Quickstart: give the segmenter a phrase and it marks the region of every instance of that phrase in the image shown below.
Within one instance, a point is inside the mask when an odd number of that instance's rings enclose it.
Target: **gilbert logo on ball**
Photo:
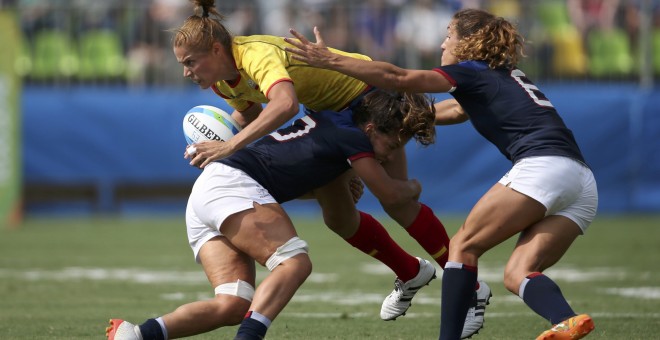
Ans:
[[[216,107],[204,105],[194,107],[187,112],[183,120],[183,130],[186,141],[189,145],[207,140],[214,140],[227,141],[241,130],[239,124],[226,112]]]

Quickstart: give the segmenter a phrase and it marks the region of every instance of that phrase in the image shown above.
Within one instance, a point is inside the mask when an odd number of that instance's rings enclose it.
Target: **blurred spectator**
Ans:
[[[398,63],[396,59],[397,46],[395,36],[395,31],[398,19],[397,9],[395,8],[385,0],[366,0],[360,3],[353,13],[353,27],[358,48],[358,52],[369,55],[372,59]]]
[[[77,34],[87,30],[98,29],[118,30],[119,15],[121,15],[121,5],[118,0],[113,0],[95,1],[91,2],[87,0],[72,0],[70,4],[76,11],[79,17],[77,21]]]
[[[24,35],[29,41],[33,41],[37,32],[43,29],[51,29],[56,27],[57,16],[55,14],[55,3],[38,0],[19,0],[18,3],[19,8],[18,12],[22,30]]]
[[[0,9],[14,9],[16,6],[18,2],[18,0],[0,0]]]
[[[331,47],[346,51],[355,51],[357,48],[351,36],[350,30],[350,14],[348,1],[342,0],[335,0],[320,10],[320,22],[318,25],[323,33],[326,44]]]
[[[452,11],[455,12],[463,8],[482,8],[484,4],[482,4],[484,0],[447,0],[447,3],[452,7]],[[492,0],[495,1],[499,1],[497,0]]]
[[[608,30],[614,27],[616,13],[619,7],[620,0],[567,0],[567,3],[569,14],[573,23],[582,35],[584,37],[588,34],[590,30],[596,28]]]
[[[232,2],[222,1],[222,7],[217,7],[224,16],[225,14],[226,26],[234,35],[246,36],[248,35],[263,34],[263,30],[256,1],[254,0],[241,0]]]
[[[567,0],[567,5],[572,22],[581,34],[586,44],[589,55],[589,69],[590,75],[600,78],[607,77],[626,77],[632,74],[634,66],[633,50],[628,33],[615,23],[620,7],[620,0]]]
[[[288,36],[288,30],[293,22],[294,22],[296,13],[291,0],[256,0],[259,7],[260,19],[263,29],[262,34],[281,36]]]
[[[332,0],[297,0],[295,7],[295,13],[288,27],[293,27],[295,28],[307,36],[313,37],[313,27],[317,26],[322,29],[326,24],[334,24],[329,21],[335,18],[324,17],[324,14],[334,1]],[[286,35],[289,35],[288,28]]]
[[[410,4],[403,8],[397,21],[396,31],[397,39],[405,54],[405,63],[408,68],[427,69],[439,66],[441,53],[439,48],[447,34],[447,27],[451,20],[453,13],[450,9],[436,1],[432,0],[415,0]]]
[[[485,6],[487,10],[494,14],[494,15],[502,17],[515,24],[517,23],[520,17],[521,13],[521,5],[519,0],[489,0]]]
[[[139,13],[134,19],[133,28],[130,33],[128,53],[129,79],[133,84],[174,83],[183,79],[181,73],[176,71],[181,69],[172,54],[170,41],[171,35],[170,30],[179,26],[185,18],[183,13],[189,13],[184,6],[192,6],[189,2],[174,0],[152,0],[144,7],[140,6],[134,9]]]
[[[216,0],[218,8],[226,17],[226,26],[236,35],[270,34],[288,36],[288,28],[293,27],[311,38],[313,26],[319,26],[329,46],[348,51],[362,52],[378,60],[388,61],[410,68],[429,68],[439,65],[440,54],[438,46],[442,44],[451,15],[462,8],[484,8],[515,23],[527,38],[526,51],[529,57],[523,60],[525,71],[541,79],[611,75],[617,73],[621,80],[633,74],[636,67],[631,65],[642,42],[651,52],[649,56],[660,73],[660,0],[553,0],[533,1],[511,0],[280,0]],[[0,0],[1,7],[16,6],[25,41],[22,51],[30,67],[23,73],[27,80],[60,78],[59,84],[84,79],[81,64],[88,59],[81,51],[82,37],[91,30],[110,31],[120,37],[130,84],[140,85],[185,83],[181,76],[180,67],[172,56],[169,30],[179,26],[189,11],[190,2],[185,0],[149,0],[139,1],[117,0],[96,1],[80,0]],[[43,48],[43,36],[51,34],[70,40],[70,44],[59,44],[60,48]],[[645,14],[651,19],[651,37],[646,41],[640,41],[640,16]],[[55,73],[37,73],[46,64],[59,68]],[[35,58],[35,45],[40,45],[40,58]],[[641,12],[642,5],[651,7]],[[590,32],[596,33],[589,39]]]
[[[633,46],[638,46],[639,35],[641,28],[641,15],[649,15],[650,27],[651,31],[660,32],[660,6],[660,1],[656,0],[649,0],[648,4],[650,12],[646,13],[642,13],[642,3],[647,0],[624,0],[621,6],[622,17],[621,24],[630,37],[631,42]]]

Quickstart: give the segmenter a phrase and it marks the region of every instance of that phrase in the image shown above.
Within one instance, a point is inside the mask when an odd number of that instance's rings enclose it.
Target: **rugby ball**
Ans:
[[[204,105],[194,107],[187,112],[183,120],[183,130],[184,136],[188,145],[208,140],[212,140],[227,141],[241,130],[239,124],[226,112],[216,107]]]

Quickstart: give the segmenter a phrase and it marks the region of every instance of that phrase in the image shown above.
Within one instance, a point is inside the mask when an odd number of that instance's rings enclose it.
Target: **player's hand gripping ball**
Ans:
[[[202,141],[211,140],[227,141],[241,130],[239,124],[226,112],[216,107],[204,105],[194,107],[187,112],[183,120],[183,131],[187,144],[191,145]],[[189,146],[187,150],[188,154],[192,155],[196,153],[194,146]]]

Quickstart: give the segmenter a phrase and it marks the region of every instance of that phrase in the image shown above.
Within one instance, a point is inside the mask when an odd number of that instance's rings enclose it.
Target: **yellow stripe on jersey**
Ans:
[[[229,105],[239,111],[247,109],[251,102],[260,103],[267,103],[268,92],[272,86],[281,81],[291,81],[294,86],[299,102],[309,108],[316,111],[329,109],[337,111],[344,108],[355,98],[366,89],[367,84],[338,72],[312,67],[305,63],[295,60],[284,49],[288,45],[282,37],[263,35],[233,37],[232,51],[240,77],[239,81],[234,83],[223,81],[216,82],[214,89],[219,95],[226,99]],[[360,54],[350,53],[332,49],[333,52],[365,60],[372,60],[368,57]]]

